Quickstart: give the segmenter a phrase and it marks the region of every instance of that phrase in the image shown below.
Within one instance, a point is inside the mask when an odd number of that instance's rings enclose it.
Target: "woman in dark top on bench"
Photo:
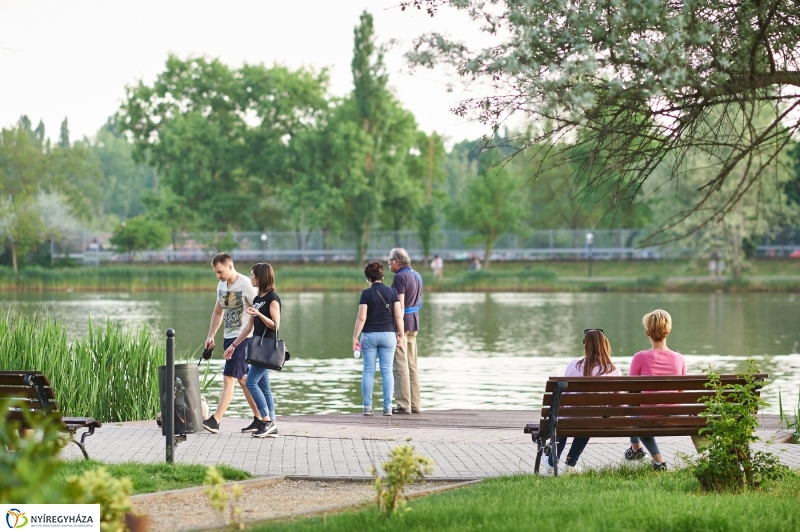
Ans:
[[[383,416],[392,416],[391,405],[394,384],[393,371],[393,363],[396,346],[401,345],[404,332],[402,308],[395,290],[383,284],[384,270],[382,263],[378,261],[369,261],[366,266],[364,273],[370,288],[362,292],[355,324],[353,339],[353,351],[361,351],[363,358],[362,387],[363,415],[372,415],[372,397],[376,364],[376,358],[379,362],[382,382],[383,402]]]

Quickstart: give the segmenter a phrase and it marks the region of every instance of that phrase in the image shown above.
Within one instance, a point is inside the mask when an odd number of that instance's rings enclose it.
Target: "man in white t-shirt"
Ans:
[[[220,433],[219,424],[232,399],[236,381],[238,381],[256,418],[260,421],[260,415],[253,399],[246,387],[245,378],[248,367],[245,359],[246,349],[252,337],[252,331],[244,335],[245,331],[250,331],[250,316],[244,310],[252,304],[257,292],[248,277],[240,274],[236,271],[231,257],[224,253],[218,253],[212,260],[212,267],[220,282],[217,287],[216,302],[212,315],[207,339],[205,345],[206,349],[213,349],[215,345],[214,337],[220,325],[224,324],[224,350],[234,344],[233,354],[226,361],[223,373],[223,390],[215,413],[202,423],[204,428],[213,433]]]

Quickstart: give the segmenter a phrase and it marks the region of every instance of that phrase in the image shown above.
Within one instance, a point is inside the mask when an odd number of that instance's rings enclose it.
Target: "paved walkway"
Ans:
[[[381,467],[392,447],[407,442],[413,444],[417,451],[432,458],[436,462],[432,479],[470,479],[533,472],[536,449],[521,429],[532,417],[530,411],[482,411],[449,410],[424,412],[420,415],[363,417],[360,413],[278,417],[279,437],[259,439],[239,432],[250,420],[224,418],[218,435],[206,432],[191,434],[176,449],[176,462],[210,465],[225,464],[245,470],[256,476],[298,476],[355,479],[371,478],[370,467]],[[165,461],[165,439],[154,421],[106,424],[87,440],[87,450],[93,459],[109,463],[126,462],[151,463]],[[624,463],[622,453],[627,446],[626,439],[593,438],[580,458],[583,468]],[[689,437],[659,437],[659,445],[668,463],[676,464],[676,453],[697,455]],[[800,445],[774,444],[757,444],[756,449],[768,450],[779,455],[783,464],[800,469]],[[786,436],[777,430],[777,416],[761,416],[762,440]],[[63,458],[74,459],[82,457],[76,446],[70,445],[62,451]]]

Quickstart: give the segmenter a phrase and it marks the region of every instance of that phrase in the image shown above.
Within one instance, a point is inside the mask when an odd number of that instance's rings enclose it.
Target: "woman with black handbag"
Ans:
[[[370,288],[363,291],[359,304],[353,339],[353,349],[363,354],[362,393],[364,415],[372,415],[372,397],[376,364],[376,358],[379,363],[382,382],[383,402],[383,416],[392,416],[391,402],[393,395],[394,378],[393,373],[393,363],[395,350],[404,338],[403,311],[395,289],[383,285],[384,269],[382,263],[378,261],[369,261],[363,271]]]
[[[253,317],[253,342],[262,337],[276,340],[276,332],[279,328],[280,322],[281,301],[275,290],[275,282],[274,271],[269,263],[258,263],[251,268],[250,277],[252,285],[257,288],[258,294],[253,300],[253,305],[246,308],[246,312]],[[274,421],[275,417],[274,399],[270,389],[269,372],[267,368],[250,364],[247,375],[246,386],[251,394],[261,415],[261,419],[246,427],[242,432],[253,432],[253,437],[277,437],[278,431]]]

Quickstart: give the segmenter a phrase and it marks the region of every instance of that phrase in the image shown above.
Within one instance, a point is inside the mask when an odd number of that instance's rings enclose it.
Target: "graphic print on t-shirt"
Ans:
[[[219,299],[224,310],[223,318],[224,330],[227,332],[232,329],[240,329],[242,326],[242,319],[244,307],[242,293],[241,291],[227,291],[219,290]]]

